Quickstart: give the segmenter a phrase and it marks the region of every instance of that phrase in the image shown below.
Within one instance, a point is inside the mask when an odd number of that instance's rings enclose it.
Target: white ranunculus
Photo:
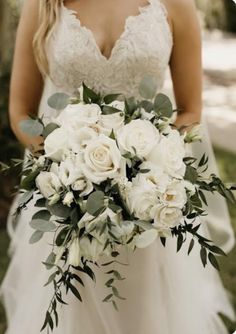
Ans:
[[[156,229],[151,229],[149,230],[148,230],[135,237],[135,244],[137,248],[145,248],[147,247],[154,242],[158,235],[158,233]]]
[[[81,168],[85,176],[92,182],[99,184],[108,178],[114,178],[119,176],[121,171],[121,165],[122,163],[121,154],[116,144],[116,141],[102,134],[95,140],[90,142],[86,147],[83,152],[80,156],[81,162]]]
[[[80,242],[78,238],[79,237],[75,237],[72,241],[69,247],[68,260],[68,264],[73,266],[75,267],[79,266],[81,260],[80,251]]]
[[[77,128],[85,124],[92,124],[97,123],[99,119],[101,114],[101,108],[96,104],[89,104],[80,103],[76,104],[70,104],[64,109],[54,121],[57,124],[61,126],[71,126]]]
[[[154,225],[157,229],[159,233],[160,236],[167,236],[171,235],[171,230],[169,229],[176,227],[181,221],[183,217],[182,211],[179,208],[166,206],[157,206],[152,209],[151,215],[152,213],[154,220]]]
[[[129,193],[129,192],[132,188],[132,182],[128,180],[129,179],[125,176],[120,176],[122,177],[117,178],[117,180],[114,180],[113,184],[117,183],[119,190],[120,196],[121,196],[123,200],[127,200]]]
[[[115,132],[124,125],[124,113],[116,112],[118,113],[115,113],[107,115],[101,115],[99,123],[104,134],[108,135],[109,136],[112,130]]]
[[[158,192],[163,193],[166,191],[167,187],[170,182],[170,177],[164,172],[162,168],[159,167],[155,164],[149,161],[145,161],[139,166],[140,170],[149,170],[148,172],[141,174],[142,176],[151,182],[157,187],[158,191]]]
[[[84,238],[80,239],[80,244],[81,256],[90,261],[96,262],[99,258],[99,257],[107,252],[108,251],[103,251],[104,245],[104,244],[100,242],[96,239],[94,238],[90,241],[88,237],[82,237]]]
[[[82,173],[81,170],[76,162],[76,158],[74,157],[68,157],[63,161],[61,162],[58,168],[58,176],[63,184],[67,187],[73,184],[77,179],[81,177]]]
[[[147,160],[155,164],[162,169],[167,173],[174,177],[183,177],[185,173],[186,167],[183,161],[185,154],[185,148],[184,141],[177,130],[173,130],[166,136],[162,136],[160,141],[153,149],[147,157]]]
[[[42,171],[36,178],[35,183],[36,181],[36,185],[40,192],[46,199],[51,199],[56,193],[57,195],[61,192],[62,188],[62,185],[57,175],[51,172]]]
[[[158,197],[157,189],[156,188],[152,183],[143,177],[143,175],[137,175],[134,181],[134,183],[132,187],[129,191],[128,193],[127,204],[132,214],[133,212],[135,216],[136,217],[143,220],[150,220],[151,218],[150,213],[152,208],[157,205]]]
[[[48,135],[44,142],[44,144],[45,156],[53,160],[54,161],[61,161],[68,154],[69,150],[69,141],[68,132],[63,128],[57,128],[52,132]]]
[[[171,183],[170,183],[165,192],[161,195],[160,199],[163,204],[171,207],[175,207],[181,209],[183,208],[186,203],[187,199],[185,185],[183,182],[176,180],[175,180]]]
[[[70,207],[74,200],[74,197],[73,192],[67,192],[63,200],[63,204],[66,205]]]
[[[130,152],[136,155],[141,158],[145,158],[150,152],[157,144],[160,136],[158,131],[152,123],[146,120],[137,119],[132,121],[117,131],[117,137],[118,143],[121,149],[125,152]]]

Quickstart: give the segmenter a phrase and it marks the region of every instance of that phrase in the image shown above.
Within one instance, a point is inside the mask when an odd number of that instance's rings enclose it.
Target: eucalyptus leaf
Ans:
[[[67,94],[59,92],[52,95],[48,100],[48,105],[53,109],[57,110],[61,110],[63,109],[69,104],[70,96]]]
[[[43,237],[44,233],[44,232],[36,230],[32,235],[29,241],[30,244],[33,244],[37,242]]]
[[[32,188],[35,188],[35,180],[36,178],[39,174],[40,173],[39,170],[35,170],[37,171],[32,172],[28,175],[23,178],[22,179],[20,185],[21,188],[27,190],[32,190]]]
[[[25,120],[22,120],[19,125],[21,131],[29,136],[33,136],[32,137],[36,136],[40,136],[42,133],[44,129],[44,128],[43,124],[36,119],[29,119]]]
[[[36,201],[35,206],[36,207],[46,207],[46,199],[44,198],[40,198]]]
[[[71,208],[60,203],[55,203],[57,204],[49,205],[47,202],[47,208],[53,216],[54,215],[63,218],[68,218],[71,212]]]
[[[21,195],[18,201],[18,206],[22,206],[28,203],[33,197],[34,191],[33,190],[23,193],[23,195]]]
[[[154,106],[152,102],[147,100],[144,100],[140,102],[139,106],[145,110],[146,112],[150,113],[154,108]]]
[[[35,219],[30,222],[30,226],[34,229],[38,231],[45,232],[50,232],[55,230],[56,226],[55,224],[50,221],[48,221],[40,219]]]
[[[149,75],[145,75],[142,80],[139,87],[139,92],[142,97],[146,99],[153,99],[156,93],[157,89],[157,81],[153,76]]]
[[[154,102],[154,108],[155,112],[156,112],[161,116],[169,118],[171,117],[173,113],[173,109],[172,104],[169,98],[165,95],[160,93],[160,94],[157,95]]]
[[[50,212],[47,210],[41,210],[37,212],[33,215],[32,220],[39,219],[45,220],[49,221],[49,220],[51,216]]]
[[[104,206],[104,193],[101,191],[96,191],[89,195],[86,205],[86,208],[88,213],[94,216],[98,210],[100,211]]]
[[[56,257],[56,254],[53,252],[51,252],[47,258],[45,262],[43,262],[48,270],[52,268],[54,265]]]

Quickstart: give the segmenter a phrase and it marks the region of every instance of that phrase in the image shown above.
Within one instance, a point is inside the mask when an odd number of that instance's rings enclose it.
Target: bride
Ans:
[[[17,35],[16,45],[10,92],[10,118],[12,129],[21,143],[34,152],[38,149],[42,139],[28,137],[20,131],[19,122],[27,118],[29,114],[38,114],[48,121],[55,116],[55,112],[47,106],[47,98],[56,91],[73,93],[82,82],[101,93],[122,93],[126,96],[139,96],[138,85],[145,73],[155,76],[158,81],[158,91],[162,89],[167,67],[170,66],[176,102],[180,110],[176,122],[177,126],[199,122],[201,117],[201,95],[202,87],[201,48],[200,30],[193,0],[66,0],[25,0]],[[100,271],[96,272],[97,280],[96,289],[91,280],[85,278],[85,287],[82,291],[84,299],[82,304],[68,294],[67,299],[68,305],[60,310],[60,323],[55,334],[227,334],[226,328],[217,313],[223,313],[233,320],[234,312],[217,272],[209,266],[204,269],[199,258],[199,250],[197,245],[189,258],[185,248],[180,254],[176,255],[176,241],[169,239],[165,249],[158,240],[146,249],[138,250],[132,254],[122,253],[123,260],[130,264],[120,269],[126,280],[121,282],[119,289],[128,299],[120,302],[119,312],[115,311],[110,304],[101,302],[106,293],[103,286],[107,276]],[[35,245],[29,245],[29,239],[32,232],[28,224],[35,209],[33,204],[27,210],[23,211],[17,223],[16,229],[12,229],[12,217],[10,212],[8,224],[12,239],[11,244],[12,259],[1,288],[7,315],[8,325],[7,334],[39,334],[45,312],[48,306],[52,292],[49,287],[43,287],[49,275],[42,264],[48,254],[49,240],[43,239]],[[211,238],[227,252],[233,247],[234,241],[233,232],[228,219],[225,203],[216,197],[211,203],[207,220],[203,222],[203,233]],[[203,144],[195,150],[204,150],[208,146]]]

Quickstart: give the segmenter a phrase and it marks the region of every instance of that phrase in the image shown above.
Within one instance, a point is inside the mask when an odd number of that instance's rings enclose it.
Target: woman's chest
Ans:
[[[48,54],[50,71],[51,76],[55,84],[59,87],[69,90],[74,89],[84,81],[95,89],[99,90],[106,91],[108,86],[112,89],[120,91],[120,87],[127,91],[127,85],[137,85],[143,75],[148,73],[160,77],[160,85],[165,70],[168,65],[171,53],[173,41],[165,10],[161,5],[159,0],[151,0],[150,5],[139,8],[139,13],[135,16],[130,16],[126,19],[123,31],[114,43],[108,57],[104,55],[98,42],[92,30],[82,25],[79,19],[75,16],[75,12],[63,7],[61,13],[61,18],[50,41]]]

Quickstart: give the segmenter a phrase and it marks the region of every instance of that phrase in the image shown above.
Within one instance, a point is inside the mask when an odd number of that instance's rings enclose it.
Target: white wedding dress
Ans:
[[[169,239],[165,249],[159,239],[146,249],[130,253],[123,251],[121,255],[121,261],[130,263],[130,266],[121,266],[117,268],[126,279],[118,284],[120,294],[126,297],[127,301],[118,301],[119,312],[115,311],[111,304],[101,302],[108,292],[104,287],[107,275],[101,271],[95,268],[97,279],[96,285],[89,278],[85,277],[85,288],[80,289],[84,302],[82,303],[69,294],[66,298],[70,305],[60,308],[60,323],[54,334],[226,334],[227,331],[217,313],[222,312],[233,320],[234,312],[217,272],[209,265],[204,269],[200,260],[198,244],[191,255],[187,256],[187,245],[176,255],[176,239]],[[138,85],[143,75],[148,73],[158,78],[158,90],[162,89],[173,45],[173,40],[167,18],[167,12],[160,0],[149,0],[149,4],[139,9],[139,15],[128,17],[122,34],[116,43],[109,59],[102,55],[91,31],[80,24],[75,12],[62,6],[60,20],[49,41],[47,47],[51,78],[47,78],[39,112],[48,122],[56,113],[47,106],[47,98],[56,91],[73,92],[83,81],[89,86],[102,93],[123,93],[127,96],[138,95]],[[12,239],[11,244],[12,259],[1,289],[7,313],[8,327],[7,334],[39,334],[43,320],[52,292],[51,287],[43,287],[49,275],[42,263],[46,258],[50,249],[48,236],[33,246],[28,243],[32,232],[29,222],[35,210],[32,203],[29,208],[23,212],[14,231],[11,227],[12,218],[10,214],[8,224]],[[211,214],[208,218],[211,228],[203,221],[202,233],[214,237],[215,241],[228,252],[234,244],[233,232],[228,219],[225,203],[218,198],[221,208],[222,222],[214,214],[214,210],[208,209]]]

